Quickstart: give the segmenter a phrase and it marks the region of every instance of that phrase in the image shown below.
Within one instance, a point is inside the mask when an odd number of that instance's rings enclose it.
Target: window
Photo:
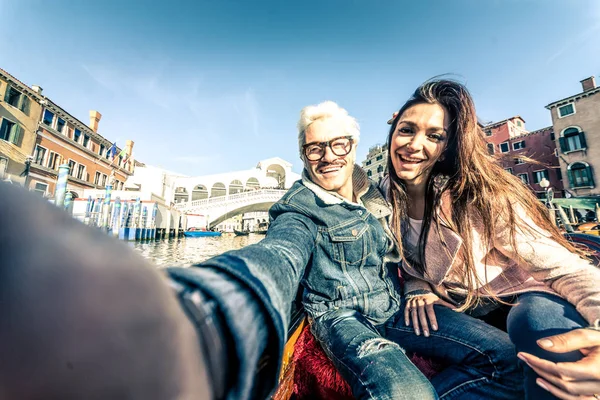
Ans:
[[[38,145],[36,145],[36,147],[34,155],[34,163],[41,165],[43,165],[44,157],[45,159],[46,149]]]
[[[29,115],[30,109],[30,101],[28,97],[16,89],[8,85],[5,94],[5,101],[12,106],[20,110],[27,115]]]
[[[377,172],[379,173],[383,172],[383,166],[381,165],[380,164],[377,168]]]
[[[99,184],[103,187],[107,186],[106,185],[107,176],[106,174],[102,174],[101,184]]]
[[[541,180],[545,178],[547,181],[549,178],[548,171],[546,170],[541,170],[537,171],[534,171],[534,183],[538,184]]]
[[[43,122],[45,125],[52,126],[53,121],[54,117],[54,113],[53,113],[47,109],[44,111],[43,118]]]
[[[559,144],[562,152],[565,153],[573,151],[582,150],[587,148],[587,144],[585,138],[584,132],[578,130],[580,129],[573,127],[565,129],[562,135],[559,139]]]
[[[594,185],[593,175],[591,169],[587,163],[581,162],[577,162],[572,164],[567,168],[569,183],[572,188],[593,187]]]
[[[42,195],[45,195],[47,191],[48,185],[44,183],[36,182],[33,191]]]
[[[20,137],[23,129],[16,123],[4,118],[0,126],[0,139],[10,142],[16,145],[20,145],[19,144]]]
[[[527,173],[522,173],[524,174],[518,174],[518,176],[525,185],[529,184],[529,177]]]
[[[487,144],[488,153],[491,155],[495,154],[494,153],[494,144],[490,143]]]
[[[492,132],[491,130],[487,130],[486,129],[485,134],[487,137],[492,136]]]
[[[98,185],[100,181],[101,175],[100,171],[95,173],[94,184],[97,185]]]
[[[6,173],[8,165],[8,159],[4,157],[0,157],[0,179],[2,180],[6,179]]]
[[[519,120],[517,120],[517,125],[518,127],[522,127],[522,122]]]
[[[514,142],[513,143],[513,150],[517,150],[524,149],[525,147],[525,142],[523,139],[522,141]]]
[[[105,150],[105,146],[102,144],[100,144],[99,155],[102,156],[103,156]],[[367,164],[368,166],[368,161]]]
[[[571,115],[575,113],[574,103],[572,103],[559,107],[558,108],[558,117],[561,118]]]
[[[556,175],[558,180],[562,180],[562,172],[560,168],[557,168],[556,171]]]
[[[21,93],[12,87],[8,85],[5,95],[5,100],[6,102],[14,107],[18,107],[20,101]]]
[[[65,126],[65,122],[61,117],[57,118],[56,130],[60,133],[64,133],[63,132]]]
[[[505,153],[509,151],[509,146],[508,142],[505,142],[500,144],[500,149],[501,153]]]
[[[509,167],[510,168],[505,168],[505,171],[510,172],[508,173],[513,174],[513,168]]]
[[[365,164],[367,166],[371,164],[371,160],[367,160]]]
[[[75,129],[74,133],[73,140],[78,143],[80,142],[81,132],[79,129]]]
[[[59,165],[60,161],[60,154],[54,152],[50,152],[48,159],[48,168],[53,169],[57,169]]]
[[[90,138],[89,136],[84,134],[83,139],[83,146],[87,148],[89,143]]]
[[[550,135],[550,139],[553,141],[555,141],[555,135],[554,131],[551,131]]]
[[[73,160],[69,160],[68,164],[69,166],[69,175],[73,176],[73,175],[75,172],[75,168],[76,164]]]
[[[83,180],[86,180],[85,171],[85,166],[81,164],[79,164],[77,170],[76,178]]]
[[[515,158],[514,161],[515,161],[515,165],[520,165],[525,163],[523,159],[519,158]]]
[[[383,159],[383,155],[379,155],[376,157],[376,161],[382,160]]]

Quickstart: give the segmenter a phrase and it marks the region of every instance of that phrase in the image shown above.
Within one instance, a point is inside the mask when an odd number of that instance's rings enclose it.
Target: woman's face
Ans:
[[[442,156],[447,145],[448,134],[450,119],[445,108],[437,104],[421,103],[408,108],[400,117],[390,143],[390,152],[393,167],[398,177],[408,186],[416,186],[425,185],[434,165]]]

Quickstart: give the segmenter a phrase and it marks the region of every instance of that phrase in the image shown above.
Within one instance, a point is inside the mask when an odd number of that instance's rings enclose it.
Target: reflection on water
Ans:
[[[153,242],[133,242],[129,244],[138,251],[145,257],[157,265],[162,267],[173,266],[185,266],[206,260],[211,257],[222,253],[229,250],[238,249],[251,244],[257,243],[265,237],[264,235],[251,234],[247,236],[236,236],[232,234],[225,234],[220,237],[205,237],[189,238],[185,237],[166,240],[161,240]]]

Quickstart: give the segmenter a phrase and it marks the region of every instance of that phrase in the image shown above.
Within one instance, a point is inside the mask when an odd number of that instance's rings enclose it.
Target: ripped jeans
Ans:
[[[417,336],[411,326],[405,326],[402,310],[383,324],[374,326],[361,314],[353,310],[334,310],[312,321],[311,330],[340,373],[350,385],[354,396],[359,399],[523,399],[523,378],[514,347],[506,333],[470,316],[436,305],[435,309],[439,327],[439,331],[431,331],[429,337]],[[447,366],[429,381],[406,356],[405,351],[436,360]]]

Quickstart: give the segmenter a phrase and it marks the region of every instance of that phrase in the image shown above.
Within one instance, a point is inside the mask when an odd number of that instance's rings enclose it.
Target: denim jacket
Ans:
[[[210,269],[234,278],[248,290],[264,311],[265,321],[270,334],[263,356],[277,357],[274,363],[280,358],[286,339],[292,303],[302,283],[303,304],[310,317],[316,318],[334,309],[345,308],[357,310],[374,323],[383,323],[399,310],[401,294],[397,264],[399,257],[387,224],[392,209],[375,184],[368,179],[360,167],[354,166],[353,185],[357,203],[350,202],[317,186],[304,175],[270,210],[270,226],[265,239],[256,244],[221,254],[197,266],[203,268],[171,269],[170,276],[191,283],[209,292],[214,288],[207,288],[206,279],[202,279],[202,269]],[[246,305],[237,303],[231,314],[248,312]],[[266,380],[275,376],[269,373]],[[236,317],[225,317],[229,320]]]

